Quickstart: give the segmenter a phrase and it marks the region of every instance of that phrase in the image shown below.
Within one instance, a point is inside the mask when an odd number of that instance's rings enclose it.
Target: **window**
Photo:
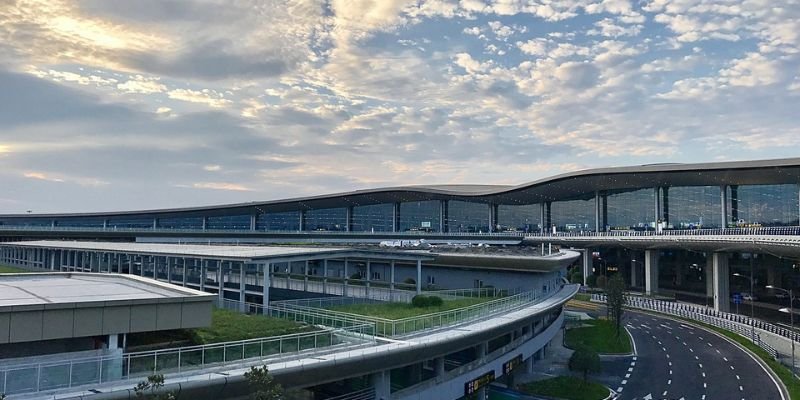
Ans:
[[[428,275],[427,278],[427,283],[430,285],[435,285],[435,276],[431,275]]]

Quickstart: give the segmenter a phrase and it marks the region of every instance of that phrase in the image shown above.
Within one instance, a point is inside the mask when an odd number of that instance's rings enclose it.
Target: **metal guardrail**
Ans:
[[[330,397],[326,400],[375,400],[376,395],[374,387],[370,387],[342,395],[334,397]]]
[[[354,231],[315,231],[279,230],[223,229],[142,228],[120,227],[80,227],[56,226],[4,225],[0,225],[0,231],[43,231],[66,232],[70,231],[89,232],[132,232],[165,233],[225,233],[248,234],[284,234],[316,236],[332,235],[351,236],[357,235],[362,236],[367,235],[379,237],[384,236],[439,236],[468,237],[472,236],[485,237],[551,237],[632,236],[674,236],[697,235],[800,235],[800,226],[768,227],[734,228],[664,229],[660,231],[650,229],[646,230],[615,230],[604,232],[587,231],[549,232],[531,232],[515,231],[493,232],[436,232],[414,231],[388,232]]]
[[[505,312],[533,304],[544,298],[539,291],[529,291],[456,309],[395,320],[377,317],[337,311],[294,303],[280,302],[273,303],[270,307],[279,312],[293,313],[300,315],[307,313],[316,318],[327,318],[353,320],[372,323],[375,327],[375,334],[384,337],[394,337],[452,325],[484,318],[499,312]],[[325,306],[324,299],[315,299],[315,304]]]
[[[737,333],[751,341],[763,349],[773,357],[777,359],[779,354],[777,350],[768,344],[761,340],[759,332],[752,335],[751,327],[773,332],[769,329],[763,329],[770,326],[785,329],[762,321],[739,315],[721,312],[711,309],[692,305],[630,296],[626,296],[625,303],[629,307],[658,312],[681,317],[702,322]],[[606,294],[592,294],[591,301],[606,303]]]
[[[374,342],[374,324],[356,320],[347,320],[326,315],[315,316],[290,310],[266,310],[262,308],[259,313],[325,327],[316,331],[253,339],[141,352],[134,352],[117,355],[0,367],[0,393],[8,394],[29,393],[130,379],[161,373],[176,373],[249,360],[255,360],[304,352],[325,351],[336,345],[356,342],[360,344]],[[222,307],[240,310],[244,307],[237,302],[227,301]],[[246,308],[253,308],[253,304],[247,304]]]

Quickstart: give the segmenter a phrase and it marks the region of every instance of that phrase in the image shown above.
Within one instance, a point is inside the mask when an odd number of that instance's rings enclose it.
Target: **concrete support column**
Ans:
[[[199,281],[200,291],[205,291],[205,283],[206,279],[207,267],[208,263],[207,260],[201,259],[200,262],[200,277]]]
[[[601,224],[602,226],[601,219],[601,199],[599,191],[595,191],[595,231],[597,232],[601,232]]]
[[[371,263],[368,259],[366,262],[366,275],[365,280],[366,278],[365,287],[365,294],[367,298],[369,298],[370,292],[371,267]]]
[[[261,266],[264,270],[262,288],[262,295],[263,297],[262,304],[266,309],[269,305],[269,291],[271,283],[272,264],[262,264]],[[267,313],[265,309],[265,314]]]
[[[328,260],[324,258],[323,263],[323,271],[322,290],[323,294],[327,294],[328,271]]]
[[[347,297],[348,289],[349,276],[348,275],[348,260],[346,257],[344,260],[344,265],[343,272],[344,276],[343,287],[343,291],[342,296]]]
[[[781,281],[782,281],[780,272],[779,272],[774,264],[767,265],[767,285],[770,285],[778,287],[782,287]]]
[[[417,294],[421,294],[422,284],[421,282],[422,278],[422,262],[421,260],[417,260],[417,271],[416,290]]]
[[[187,262],[186,258],[182,258],[182,286],[185,287],[187,286]]]
[[[391,259],[390,264],[390,279],[389,283],[390,295],[390,301],[394,300],[395,278],[395,261]]]
[[[713,297],[714,293],[713,292],[713,276],[714,278],[713,271],[713,253],[708,253],[706,259],[706,264],[704,270],[705,276],[704,276],[706,287],[706,297]]]
[[[380,400],[389,400],[391,397],[391,376],[390,371],[380,371],[374,373],[370,375],[370,379],[371,383],[375,390],[375,399]]]
[[[108,349],[117,349],[119,348],[119,344],[118,340],[119,336],[118,334],[112,334],[108,336]]]
[[[714,308],[719,311],[726,312],[730,311],[729,271],[728,254],[726,253],[713,253],[713,268],[713,294]]]
[[[727,228],[728,224],[729,204],[727,191],[728,185],[724,185],[720,187],[721,193],[721,205],[720,209],[721,213],[721,228]]]
[[[238,264],[240,269],[239,274],[239,291],[240,311],[245,313],[246,309],[245,303],[246,299],[246,286],[245,282],[246,276],[246,263],[242,262]]]
[[[175,262],[175,259],[170,257],[166,257],[167,278],[168,283],[172,283],[172,272],[173,262]]]
[[[439,357],[434,359],[434,366],[435,376],[438,377],[444,375],[445,371],[445,362],[444,357]]]
[[[224,306],[224,262],[220,260],[217,263],[217,274],[218,294],[220,306]]]
[[[304,263],[303,275],[304,279],[303,284],[303,289],[306,293],[308,291],[309,275],[309,260],[306,260]]]
[[[535,358],[533,354],[529,357],[529,358],[525,360],[525,369],[526,373],[531,374],[533,373],[534,366],[535,362]]]
[[[145,264],[145,257],[144,255],[140,255],[139,257],[140,263],[140,276],[143,277],[144,277]]]
[[[638,286],[638,281],[637,270],[638,260],[636,260],[634,255],[630,263],[630,278],[631,286],[634,287]]]
[[[592,272],[592,250],[588,248],[582,251],[582,258],[583,280],[583,285],[586,286],[588,277]]]
[[[645,250],[645,293],[649,295],[658,293],[659,259],[659,250]]]

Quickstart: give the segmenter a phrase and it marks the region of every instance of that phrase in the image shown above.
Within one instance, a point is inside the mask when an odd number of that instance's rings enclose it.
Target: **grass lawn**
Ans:
[[[619,338],[616,335],[615,329],[612,322],[608,320],[592,320],[584,322],[592,326],[567,329],[565,336],[565,345],[571,348],[575,348],[583,344],[601,354],[624,354],[632,352],[631,342],[628,333],[623,329]]]
[[[144,346],[143,350],[148,347],[157,348],[166,348],[234,341],[314,331],[319,329],[315,327],[283,319],[257,315],[248,315],[233,311],[215,308],[212,312],[212,323],[211,327],[188,330],[177,330],[130,334],[128,340],[130,346]]]
[[[581,301],[587,301],[587,302],[591,300],[591,295],[587,293],[579,293],[574,296],[575,301],[576,300]]]
[[[454,300],[445,300],[441,306],[425,307],[414,307],[412,304],[395,302],[389,303],[359,304],[335,306],[329,308],[330,310],[348,313],[394,320],[441,312],[465,307],[497,299],[496,297],[466,298]]]
[[[524,384],[518,386],[518,390],[528,394],[552,397],[569,400],[602,400],[609,396],[609,390],[601,384],[589,381],[588,382],[576,377],[568,376],[560,376],[556,377]]]
[[[0,265],[0,274],[11,273],[20,273],[31,272],[24,269],[13,267]]]

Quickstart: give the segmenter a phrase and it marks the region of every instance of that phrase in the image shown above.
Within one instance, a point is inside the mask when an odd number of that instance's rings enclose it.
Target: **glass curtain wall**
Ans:
[[[121,217],[119,218],[111,218],[108,220],[107,227],[112,229],[114,228],[139,229],[152,228],[153,224],[153,218],[133,218]]]
[[[173,229],[203,229],[203,217],[173,217],[171,218],[159,218],[157,224],[158,228]]]
[[[587,198],[552,202],[550,206],[550,224],[556,226],[557,231],[593,231],[596,229],[595,212],[595,198],[592,196]]]
[[[305,213],[305,223],[304,230],[311,231],[345,231],[347,228],[347,208],[331,208],[329,209],[317,209],[307,210]]]
[[[655,203],[655,190],[651,187],[637,190],[622,192],[610,192],[605,195],[605,205],[606,225],[611,229],[645,229],[654,228],[656,220]]]
[[[662,187],[661,215],[665,216],[668,222],[668,229],[718,228],[722,227],[721,214],[721,188],[717,186],[696,186],[692,187]]]
[[[354,231],[371,232],[391,232],[393,228],[393,213],[394,205],[390,203],[385,204],[380,204],[360,206],[353,207],[352,216],[352,225],[351,229]]]
[[[38,218],[39,219],[33,218],[35,219],[18,219],[4,220],[0,220],[0,225],[23,226],[31,226],[42,227],[46,226],[48,227],[52,225],[52,220],[48,219]]]
[[[261,214],[257,215],[256,226],[257,230],[274,231],[295,231],[299,230],[300,211],[290,211],[284,212]]]
[[[54,222],[56,226],[69,227],[103,227],[104,223],[104,219],[100,218],[67,218],[65,219],[58,219]],[[152,226],[152,219],[149,225]]]
[[[798,200],[798,184],[783,184],[781,185],[753,185],[731,186],[727,187],[728,207],[728,222],[730,226],[779,226],[798,225],[798,215],[799,211]]]
[[[489,206],[484,203],[480,203],[452,200],[448,201],[447,227],[449,232],[488,232],[489,228]]]
[[[218,216],[208,217],[206,228],[210,230],[250,230],[251,216],[246,214],[245,215],[223,216]]]
[[[498,219],[499,231],[518,231],[527,232],[540,231],[542,222],[541,219],[541,204],[532,204],[528,205],[498,205]]]
[[[436,200],[429,201],[407,202],[400,203],[400,231],[418,231],[439,232],[440,228],[440,201]]]

